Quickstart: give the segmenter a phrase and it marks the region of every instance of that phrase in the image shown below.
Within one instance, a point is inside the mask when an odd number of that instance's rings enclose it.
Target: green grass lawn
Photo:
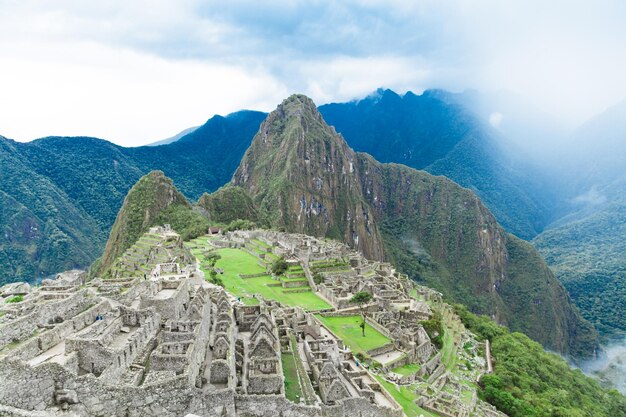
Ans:
[[[422,415],[425,417],[435,417],[437,416],[423,409],[413,402],[419,397],[410,387],[404,386],[397,386],[385,380],[381,377],[377,375],[374,375],[376,379],[402,407],[407,417],[418,417]]]
[[[366,322],[365,337],[362,336],[362,331],[360,327],[361,317],[357,315],[344,317],[323,317],[319,315],[317,317],[336,335],[343,340],[346,345],[351,348],[355,354],[359,352],[365,353],[369,350],[383,346],[391,342],[389,339],[368,324]]]
[[[299,403],[302,393],[298,379],[297,371],[293,355],[292,353],[282,353],[281,358],[284,376],[285,396],[290,400],[294,402]]]
[[[226,289],[234,295],[241,298],[244,303],[250,305],[258,304],[257,300],[253,298],[253,294],[259,294],[265,298],[278,301],[287,306],[300,306],[306,310],[315,311],[332,307],[313,292],[294,293],[281,287],[271,287],[267,285],[280,283],[268,275],[260,277],[242,279],[239,274],[256,274],[266,272],[265,268],[259,265],[259,259],[240,249],[223,248],[215,250],[222,256],[216,263],[216,267],[223,269],[224,273],[220,275]],[[200,247],[192,249],[192,252],[202,264],[204,259],[202,253],[211,248],[200,245]],[[210,273],[203,267],[206,277]]]
[[[418,364],[408,364],[394,369],[391,371],[404,376],[416,374],[415,373],[422,367]]]

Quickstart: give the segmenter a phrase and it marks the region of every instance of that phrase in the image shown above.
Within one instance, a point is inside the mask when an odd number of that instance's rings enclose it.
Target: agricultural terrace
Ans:
[[[391,371],[400,375],[405,376],[412,375],[418,372],[421,367],[421,365],[415,363],[411,363],[394,369]]]

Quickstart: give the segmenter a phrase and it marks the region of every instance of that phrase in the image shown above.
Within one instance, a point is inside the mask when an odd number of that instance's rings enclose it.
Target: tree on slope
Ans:
[[[373,298],[371,294],[365,291],[360,291],[353,296],[350,300],[350,302],[358,305],[361,312],[361,316],[362,320],[360,325],[362,332],[363,337],[365,337],[366,317],[367,311],[366,306]]]

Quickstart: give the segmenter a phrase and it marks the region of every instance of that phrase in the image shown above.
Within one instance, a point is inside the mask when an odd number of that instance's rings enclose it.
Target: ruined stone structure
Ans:
[[[168,227],[154,228],[117,261],[113,275],[85,282],[86,274],[73,270],[32,288],[25,286],[1,289],[3,295],[24,294],[23,302],[0,305],[0,415],[22,416],[186,416],[240,416],[343,417],[347,415],[401,417],[404,411],[364,364],[359,364],[350,349],[314,315],[298,307],[285,307],[275,301],[258,298],[258,305],[245,305],[222,288],[206,282],[189,251],[183,247],[178,236]],[[456,383],[445,373],[439,355],[420,323],[434,314],[425,300],[437,299],[437,293],[417,287],[388,264],[368,261],[342,244],[299,235],[257,230],[232,232],[212,237],[215,247],[250,248],[252,238],[263,243],[272,254],[302,266],[302,279],[333,305],[332,311],[326,309],[321,315],[355,315],[355,307],[347,301],[357,292],[366,291],[375,296],[368,308],[368,323],[393,341],[383,347],[366,353],[383,366],[377,371],[383,378],[403,383],[390,369],[409,363],[423,364],[416,377],[437,380],[432,385]],[[478,415],[499,416],[495,410],[475,399],[471,407],[458,403],[457,396],[435,389],[435,394],[423,392],[419,403],[426,409],[452,416]],[[302,397],[294,403],[286,398],[282,355],[292,356]],[[269,261],[260,256],[259,261],[263,266]]]

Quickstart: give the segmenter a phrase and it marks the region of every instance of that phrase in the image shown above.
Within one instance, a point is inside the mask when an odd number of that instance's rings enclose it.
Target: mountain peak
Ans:
[[[312,99],[302,94],[293,94],[281,103],[274,112],[270,113],[268,119],[276,119],[288,121],[295,118],[299,121],[308,120],[309,122],[316,123],[323,122],[323,119]]]
[[[292,95],[281,103],[263,122],[233,177],[232,185],[238,186],[248,192],[259,209],[261,217],[274,226],[318,236],[327,236],[345,241],[374,259],[382,259],[382,247],[377,229],[371,222],[359,182],[358,157],[335,130],[326,123],[312,100],[304,95]]]
[[[139,237],[148,230],[162,212],[171,207],[182,207],[190,210],[191,206],[184,196],[177,190],[172,181],[162,171],[154,170],[142,177],[131,189],[126,196],[112,228],[99,267],[99,272],[103,272],[125,251],[136,242]]]
[[[317,112],[317,107],[311,98],[305,95],[301,94],[294,94],[283,100],[283,101],[278,107],[286,110],[297,111],[307,110]]]

